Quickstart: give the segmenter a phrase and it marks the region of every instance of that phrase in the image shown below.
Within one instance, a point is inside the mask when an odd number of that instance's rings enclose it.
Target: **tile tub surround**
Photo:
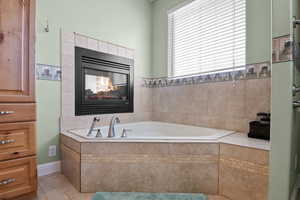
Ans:
[[[241,147],[235,145],[221,144],[220,147],[219,175],[219,194],[228,198],[232,200],[267,200],[268,186],[268,174],[269,156],[269,152],[267,151]]]
[[[94,116],[75,116],[75,88],[74,84],[75,74],[75,46],[76,46],[101,52],[124,57],[136,60],[134,54],[134,50],[115,44],[99,40],[77,33],[63,32],[62,30],[61,35],[61,55],[62,77],[62,93],[61,126],[61,130],[66,130],[76,128],[87,128],[89,127]],[[135,70],[134,102],[134,113],[126,113],[118,114],[122,122],[131,122],[151,119],[152,113],[152,102],[151,93],[152,91],[147,88],[142,87],[142,78],[143,73],[139,67],[140,66],[134,66]],[[107,125],[113,114],[106,114],[101,116],[101,122],[97,125]]]
[[[86,143],[81,145],[81,151],[80,155],[81,159],[80,164],[81,169],[79,174],[72,168],[73,175],[65,174],[77,189],[77,182],[72,181],[80,179],[80,192],[95,192],[99,191],[114,192],[122,191],[135,192],[182,192],[214,194],[218,194],[218,160],[219,144],[178,144],[140,143],[121,144],[113,143]],[[72,150],[62,144],[63,166],[72,160],[75,164],[77,160],[66,153]],[[190,146],[197,146],[198,151],[189,151],[196,148]],[[66,168],[63,172],[68,171]]]
[[[170,142],[162,143],[153,143],[133,142],[129,143],[121,142],[89,142],[78,137],[65,134],[61,134],[62,155],[62,161],[63,173],[77,189],[80,181],[80,192],[110,191],[165,192],[198,192],[215,195],[220,194],[232,200],[248,199],[251,200],[264,200],[267,194],[268,158],[268,151],[264,150],[229,144],[224,144],[222,140],[216,142],[198,143],[191,143],[187,142],[179,143]],[[256,140],[250,139],[247,144],[255,143]],[[74,163],[75,165],[71,167],[69,163]],[[74,166],[81,169],[74,170]],[[235,179],[242,182],[234,182]],[[242,180],[246,180],[245,184]],[[246,137],[241,135],[239,137]]]
[[[265,78],[263,79],[257,79],[239,80],[235,82],[230,81],[224,82],[218,82],[198,84],[151,88],[153,97],[152,101],[152,120],[157,121],[176,123],[229,130],[247,133],[249,126],[249,122],[256,119],[256,114],[259,112],[270,112],[270,99],[271,89],[270,78]]]

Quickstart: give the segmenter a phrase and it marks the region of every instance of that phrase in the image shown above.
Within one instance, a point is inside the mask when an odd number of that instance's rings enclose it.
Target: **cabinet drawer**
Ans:
[[[18,158],[33,155],[36,153],[35,129],[35,122],[25,122],[21,123],[8,123],[0,124],[0,161],[3,160]]]
[[[30,103],[26,104],[0,104],[0,123],[5,122],[11,122],[30,121],[35,121],[36,119],[36,107],[34,103]]]
[[[8,199],[12,198],[28,193],[36,191],[37,184],[36,165],[36,157],[30,157],[28,158],[19,159],[8,161],[4,161],[0,162],[0,199]]]

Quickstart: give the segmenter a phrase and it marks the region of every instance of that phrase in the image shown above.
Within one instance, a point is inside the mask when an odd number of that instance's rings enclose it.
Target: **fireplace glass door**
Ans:
[[[129,99],[128,80],[128,74],[113,72],[102,71],[90,69],[85,69],[85,89],[84,102],[87,103],[112,103],[113,101],[127,104]]]
[[[134,100],[134,87],[133,60],[121,57],[77,47],[75,49],[75,103],[75,116],[84,115],[117,113],[128,113],[133,112],[134,108],[133,106]]]

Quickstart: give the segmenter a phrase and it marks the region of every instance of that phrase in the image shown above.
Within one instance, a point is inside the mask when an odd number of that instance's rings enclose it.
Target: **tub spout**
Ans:
[[[119,117],[113,116],[110,122],[110,125],[108,135],[109,138],[115,137],[115,125],[116,123],[120,123],[120,121]]]

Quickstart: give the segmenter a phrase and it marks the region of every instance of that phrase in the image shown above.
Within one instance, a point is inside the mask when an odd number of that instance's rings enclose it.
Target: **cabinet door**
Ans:
[[[35,77],[34,48],[35,22],[35,0],[0,0],[0,102],[34,102],[34,87]]]

